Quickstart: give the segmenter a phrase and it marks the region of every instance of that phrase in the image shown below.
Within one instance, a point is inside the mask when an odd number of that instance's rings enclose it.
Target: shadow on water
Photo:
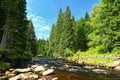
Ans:
[[[53,74],[46,76],[42,76],[48,79],[46,80],[51,80],[52,78],[57,77],[58,79],[59,80],[120,80],[120,72],[117,72],[110,70],[99,68],[92,66],[81,65],[66,61],[67,60],[61,59],[57,59],[49,58],[39,57],[40,62],[38,63],[41,64],[48,64],[50,66],[56,66],[57,68],[57,69],[54,74]]]
[[[101,74],[87,73],[81,73],[79,74],[65,71],[59,70],[58,69],[55,73],[47,76],[42,76],[48,80],[50,80],[55,77],[59,78],[57,79],[60,80],[120,80],[120,78],[118,78],[118,79],[112,76],[105,75]]]

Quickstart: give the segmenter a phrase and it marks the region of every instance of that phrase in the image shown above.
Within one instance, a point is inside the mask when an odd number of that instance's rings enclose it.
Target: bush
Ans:
[[[0,61],[3,61],[1,60],[6,59],[8,52],[8,50],[4,48],[0,48]]]
[[[65,57],[73,56],[74,53],[68,48],[66,48],[64,54]]]
[[[112,51],[112,53],[120,54],[120,47],[115,47]]]
[[[93,47],[88,49],[87,53],[94,54],[95,53],[99,54],[100,53],[107,53],[107,51],[106,51],[104,46],[102,45],[98,45],[100,46]]]
[[[61,58],[62,56],[58,53],[53,53],[53,57],[56,58]]]
[[[31,59],[33,55],[29,52],[25,52],[23,55],[23,53],[19,54],[21,53],[13,53],[12,56],[8,56],[7,58],[11,61],[18,60],[27,60]]]

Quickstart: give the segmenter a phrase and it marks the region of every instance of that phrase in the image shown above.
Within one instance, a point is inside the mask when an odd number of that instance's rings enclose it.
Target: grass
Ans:
[[[96,54],[94,51],[90,51],[90,50],[86,52],[84,52],[78,51],[77,53],[70,57],[68,57],[68,60],[75,61],[77,63],[83,63],[84,62],[86,64],[100,66],[107,66],[105,67],[111,66],[114,61],[119,60],[117,58],[118,54],[116,53],[102,53],[104,54],[100,53],[96,52]]]

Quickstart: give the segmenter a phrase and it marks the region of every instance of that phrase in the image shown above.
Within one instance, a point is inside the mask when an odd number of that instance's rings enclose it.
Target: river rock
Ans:
[[[48,64],[44,64],[44,67],[48,67]]]
[[[49,67],[52,69],[56,69],[58,67],[53,66]]]
[[[70,66],[66,64],[64,65],[63,66],[63,67],[68,68]]]
[[[16,74],[11,73],[11,74],[6,75],[9,77],[12,77],[16,75]]]
[[[52,78],[52,80],[59,80],[57,79],[59,78],[56,77]]]
[[[45,70],[44,66],[38,66],[32,70],[36,72],[43,71]]]
[[[98,69],[93,69],[92,71],[96,72],[97,73],[107,73],[107,71],[106,70]]]
[[[5,74],[5,75],[9,75],[11,72],[10,71],[6,71]]]
[[[34,78],[35,79],[39,77],[37,74],[30,72],[26,73],[25,72],[25,76],[27,76],[27,78]]]
[[[112,65],[112,67],[119,66],[120,66],[120,61],[114,61]]]
[[[95,67],[93,66],[86,66],[83,68],[92,69]]]
[[[54,73],[54,70],[53,69],[49,69],[45,71],[41,74],[44,75],[48,75]]]
[[[0,76],[0,80],[6,80],[7,76],[2,76],[1,78]]]
[[[20,74],[16,76],[9,78],[9,80],[16,80],[20,79],[25,78],[25,76],[22,72],[22,74]]]
[[[13,71],[15,69],[11,68],[10,67],[9,71]]]
[[[116,66],[113,70],[118,71],[120,71],[120,66]]]
[[[38,64],[34,65],[31,65],[31,68],[35,68],[39,66]]]
[[[24,72],[28,72],[32,70],[31,68],[25,68],[23,69],[16,69],[12,72],[22,72],[20,73]]]

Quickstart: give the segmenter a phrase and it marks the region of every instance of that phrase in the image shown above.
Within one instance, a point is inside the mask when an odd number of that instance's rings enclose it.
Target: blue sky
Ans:
[[[36,37],[38,38],[42,38],[46,39],[50,37],[49,36],[51,29],[51,25],[56,22],[58,15],[59,10],[61,7],[63,12],[64,12],[66,8],[67,5],[69,5],[72,15],[74,15],[75,19],[78,20],[79,18],[84,16],[87,10],[90,13],[92,11],[93,5],[98,3],[101,1],[99,0],[27,0],[27,16],[29,20],[30,18],[33,22],[34,27],[35,29]]]

